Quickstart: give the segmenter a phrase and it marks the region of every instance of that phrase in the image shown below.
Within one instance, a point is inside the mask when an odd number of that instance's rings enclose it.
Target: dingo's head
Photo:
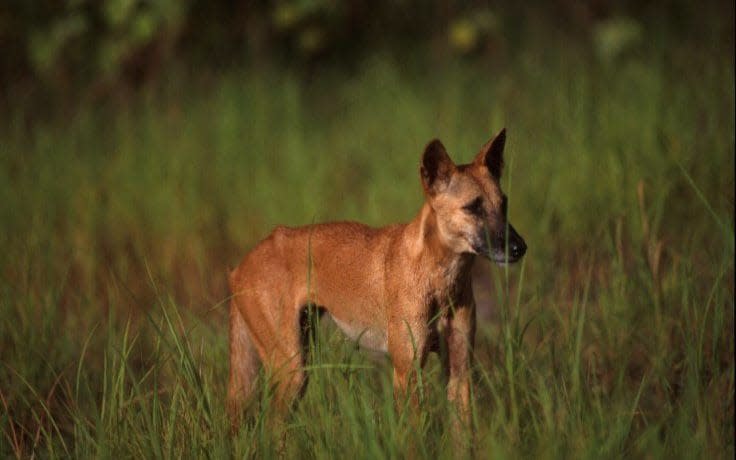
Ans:
[[[470,253],[480,255],[500,264],[517,262],[525,253],[528,246],[507,219],[507,198],[500,188],[500,182],[506,133],[504,129],[483,146],[471,164],[455,165],[438,139],[432,140],[425,149],[420,169],[422,183],[428,203],[435,212],[439,238],[445,246],[457,253]]]

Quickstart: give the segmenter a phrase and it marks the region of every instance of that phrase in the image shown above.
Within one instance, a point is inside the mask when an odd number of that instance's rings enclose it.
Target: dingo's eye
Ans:
[[[483,202],[482,197],[478,197],[473,200],[464,206],[463,207],[464,210],[469,213],[476,216],[480,216],[484,215]]]

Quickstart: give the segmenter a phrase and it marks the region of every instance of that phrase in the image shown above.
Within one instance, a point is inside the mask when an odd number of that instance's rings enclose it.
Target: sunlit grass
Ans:
[[[0,139],[0,250],[3,254],[0,290],[0,452],[3,456],[94,457],[312,457],[316,458],[457,457],[448,427],[454,410],[446,403],[439,360],[431,358],[425,373],[423,414],[415,419],[394,411],[388,361],[365,356],[328,324],[322,325],[309,368],[310,382],[304,399],[281,425],[268,416],[268,387],[265,383],[241,431],[231,436],[223,405],[227,375],[226,272],[275,224],[299,225],[321,220],[354,219],[376,225],[409,220],[422,203],[417,160],[427,141],[439,136],[457,162],[469,161],[481,145],[504,125],[509,129],[504,186],[510,197],[510,218],[531,247],[521,266],[487,269],[491,301],[481,308],[494,310],[478,326],[473,386],[474,457],[733,457],[734,338],[733,269],[734,72],[730,62],[703,67],[698,75],[672,76],[659,56],[638,57],[608,67],[563,54],[565,65],[542,55],[519,56],[508,67],[488,69],[462,63],[428,73],[386,58],[375,57],[350,78],[326,73],[306,83],[292,73],[271,70],[220,77],[211,88],[176,82],[166,91],[142,96],[124,107],[87,108],[73,118],[31,127],[12,122]]]

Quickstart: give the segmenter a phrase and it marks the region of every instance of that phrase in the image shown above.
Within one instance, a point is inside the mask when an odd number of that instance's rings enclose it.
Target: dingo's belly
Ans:
[[[373,351],[385,353],[388,351],[388,343],[386,331],[380,328],[375,326],[352,323],[348,321],[343,321],[331,314],[329,315],[343,333],[362,347]]]

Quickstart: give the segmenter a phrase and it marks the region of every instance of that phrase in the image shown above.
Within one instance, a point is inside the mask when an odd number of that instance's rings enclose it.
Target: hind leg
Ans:
[[[305,358],[302,340],[301,324],[298,315],[289,315],[279,322],[277,329],[278,333],[271,335],[268,339],[264,339],[264,346],[268,341],[270,346],[265,347],[267,351],[262,357],[266,372],[274,386],[274,401],[276,410],[283,414],[290,408],[303,393],[307,380],[304,368]]]
[[[251,398],[253,392],[258,371],[259,360],[257,351],[250,336],[250,332],[233,298],[230,309],[230,371],[227,402],[227,407],[233,429],[237,429],[244,409]]]
[[[284,413],[300,395],[306,383],[306,375],[304,371],[304,358],[301,340],[300,307],[285,307],[283,303],[262,292],[260,297],[256,295],[245,298],[241,294],[239,311],[246,324],[250,339],[263,365],[266,376],[275,388],[274,401],[277,411]]]
[[[280,413],[285,413],[290,409],[303,393],[303,391],[306,387],[306,374],[303,368],[301,357],[290,357],[283,356],[273,359],[272,363],[267,367],[271,369],[272,381],[275,385],[274,396],[275,409]]]

